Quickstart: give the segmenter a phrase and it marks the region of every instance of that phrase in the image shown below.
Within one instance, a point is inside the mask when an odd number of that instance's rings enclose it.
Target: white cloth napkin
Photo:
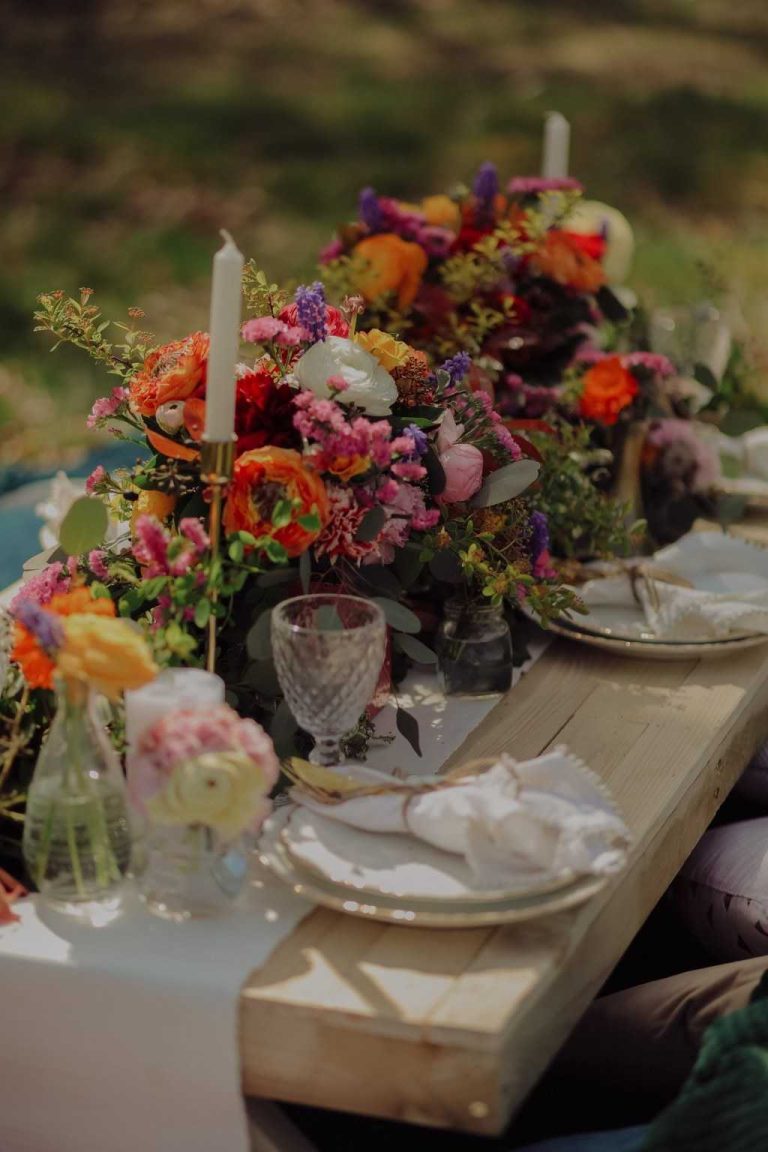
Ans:
[[[539,758],[519,763],[504,754],[492,768],[443,789],[417,793],[405,804],[402,793],[358,797],[333,806],[316,803],[296,787],[292,793],[294,800],[324,816],[373,833],[409,834],[447,852],[464,856],[475,879],[485,888],[516,887],[525,877],[603,875],[616,872],[625,864],[630,833],[595,775],[562,746]],[[362,782],[392,783],[392,777],[369,770],[354,771]]]
[[[724,638],[745,633],[768,633],[768,553],[743,540],[717,532],[690,534],[642,562],[653,568],[676,574],[695,586],[690,588],[655,580],[655,601],[642,579],[633,586],[629,575],[610,576],[589,581],[579,591],[587,607],[641,607],[650,630],[659,638],[680,641]]]

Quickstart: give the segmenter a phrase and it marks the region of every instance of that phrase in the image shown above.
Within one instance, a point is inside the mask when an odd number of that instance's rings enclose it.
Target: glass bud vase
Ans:
[[[483,695],[504,692],[511,687],[513,666],[511,637],[502,606],[494,606],[486,602],[468,601],[456,598],[447,601],[444,606],[444,614],[437,633],[436,646],[443,689],[447,695]]]
[[[62,912],[88,918],[119,906],[125,875],[130,867],[131,845],[125,787],[120,766],[103,724],[97,717],[96,696],[78,681],[57,684],[57,708],[50,730],[37,762],[29,790],[22,848],[28,872],[44,900]]]
[[[179,826],[155,825],[150,827],[145,841],[146,855],[145,866],[138,880],[140,895],[149,911],[163,918],[177,921],[222,915],[236,908],[245,892],[249,868],[249,858],[244,835],[229,841],[224,841],[216,831],[202,824]]]

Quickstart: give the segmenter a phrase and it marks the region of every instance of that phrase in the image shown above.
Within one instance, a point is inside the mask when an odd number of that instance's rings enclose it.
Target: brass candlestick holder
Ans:
[[[210,489],[210,498],[208,522],[208,530],[212,560],[218,555],[221,543],[222,509],[224,494],[233,473],[235,439],[234,435],[230,440],[218,441],[203,439],[201,447],[201,478],[205,486]],[[208,619],[206,646],[206,667],[209,672],[215,672],[217,632],[217,618],[214,610],[218,597],[218,591],[215,585],[210,587],[211,613]]]

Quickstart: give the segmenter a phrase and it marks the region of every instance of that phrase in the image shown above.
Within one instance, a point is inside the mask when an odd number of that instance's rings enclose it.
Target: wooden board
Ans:
[[[245,1091],[258,1096],[488,1134],[500,1131],[538,1079],[688,855],[757,746],[768,737],[768,645],[716,661],[665,664],[627,660],[559,640],[466,741],[449,763],[508,751],[522,759],[564,743],[605,779],[636,837],[628,869],[601,896],[582,909],[520,928],[442,932],[389,927],[315,910],[246,983],[241,996],[241,1050]]]

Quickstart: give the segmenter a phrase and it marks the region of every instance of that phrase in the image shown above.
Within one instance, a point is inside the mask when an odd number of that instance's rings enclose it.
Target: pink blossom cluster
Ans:
[[[116,386],[109,396],[100,398],[95,401],[86,422],[87,428],[94,428],[99,426],[116,414],[122,405],[128,401],[130,394],[129,388],[122,386]]]
[[[166,715],[143,734],[139,742],[131,773],[132,796],[141,804],[161,789],[178,765],[208,753],[225,752],[245,753],[263,773],[266,792],[276,783],[279,775],[279,764],[271,739],[253,719],[241,719],[227,704],[203,712],[184,709]]]
[[[179,524],[179,533],[173,536],[156,517],[143,515],[137,518],[134,530],[135,536],[133,552],[135,558],[144,571],[145,577],[150,578],[157,576],[182,576],[197,564],[209,546],[209,539],[199,520],[193,517],[182,519]]]
[[[343,408],[332,400],[317,398],[311,391],[302,391],[295,398],[294,425],[310,447],[310,454],[318,471],[323,471],[338,458],[369,460],[370,464],[381,471],[389,470],[400,479],[415,482],[426,477],[426,470],[418,461],[418,449],[414,438],[409,431],[393,437],[391,425],[386,420],[371,421],[362,416],[349,420]]]
[[[619,355],[619,359],[623,367],[630,371],[634,368],[641,368],[663,379],[676,375],[677,370],[671,360],[662,354],[645,351],[637,351]],[[575,358],[577,363],[593,365],[617,354],[592,347],[587,346],[579,349]]]
[[[491,397],[486,393],[481,391],[469,393],[461,389],[454,389],[448,395],[457,423],[463,423],[462,439],[480,448],[485,448],[494,453],[500,448],[509,461],[515,461],[522,458],[522,451],[504,424],[502,416],[494,409]]]
[[[60,562],[56,562],[49,565],[33,576],[24,584],[12,601],[9,607],[10,613],[14,614],[18,605],[25,601],[31,601],[41,606],[47,605],[55,595],[69,591],[73,573],[71,567],[67,566]]]
[[[85,491],[90,496],[101,483],[106,479],[107,473],[104,465],[98,465],[88,477],[85,483]]]
[[[705,492],[715,487],[721,476],[721,469],[718,455],[713,446],[705,442],[696,433],[692,421],[677,419],[658,419],[652,423],[648,436],[648,443],[663,452],[683,451],[695,467],[691,482],[692,491]]]
[[[274,341],[278,345],[285,347],[295,347],[310,339],[308,331],[300,325],[290,324],[280,319],[266,316],[249,320],[243,324],[241,331],[242,339],[248,342],[262,344]]]

